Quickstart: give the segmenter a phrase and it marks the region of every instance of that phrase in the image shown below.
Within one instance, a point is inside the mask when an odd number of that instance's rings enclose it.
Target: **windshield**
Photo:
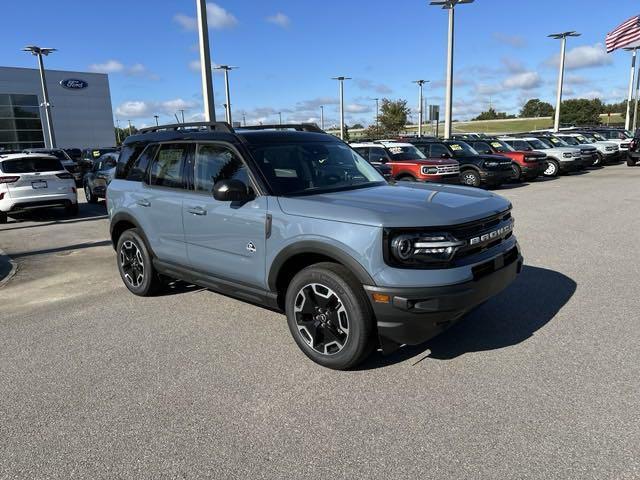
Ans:
[[[283,196],[312,194],[366,187],[386,183],[377,170],[352,149],[341,143],[318,142],[314,143],[272,144],[255,146],[252,150],[257,165],[272,188],[275,195]]]
[[[547,149],[551,148],[551,146],[537,139],[526,140],[531,146],[534,149],[540,150]]]
[[[580,142],[574,137],[561,137],[561,138],[565,143],[569,145],[574,146],[580,145]]]
[[[607,139],[603,136],[600,134],[596,132],[592,133],[593,137],[599,141],[606,141]]]
[[[25,157],[20,159],[10,160],[5,160],[0,163],[0,169],[3,173],[12,174],[17,174],[39,172],[44,172],[59,171],[64,170],[59,160],[54,158],[32,157]]]
[[[584,144],[593,143],[594,139],[585,135],[580,135],[576,137],[574,137],[580,144]]]
[[[515,151],[515,149],[503,141],[499,140],[495,139],[497,140],[492,140],[489,142],[494,149],[498,152],[511,152]]]
[[[450,142],[446,144],[451,149],[454,157],[458,157],[475,156],[479,155],[478,152],[465,142]]]
[[[61,161],[72,161],[72,160],[65,151],[56,149],[55,150],[39,149],[35,149],[33,150],[29,150],[30,152],[41,153],[54,156],[60,160]]]
[[[391,146],[386,148],[390,155],[391,159],[396,161],[403,160],[408,160],[423,159],[427,157],[418,149],[414,146]]]

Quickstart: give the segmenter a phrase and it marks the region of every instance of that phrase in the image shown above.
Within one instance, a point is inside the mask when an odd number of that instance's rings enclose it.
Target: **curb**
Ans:
[[[0,288],[1,288],[8,283],[10,279],[14,276],[17,270],[17,266],[16,262],[9,257],[1,248],[0,251]]]

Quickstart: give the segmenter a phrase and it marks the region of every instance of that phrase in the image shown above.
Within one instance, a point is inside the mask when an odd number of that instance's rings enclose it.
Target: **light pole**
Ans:
[[[117,145],[119,145],[121,144],[120,127],[119,121],[120,120],[116,119],[116,135]]]
[[[201,73],[202,81],[203,101],[205,121],[214,122],[216,118],[214,98],[213,80],[212,73],[208,29],[206,5],[206,0],[196,0],[197,8],[199,42]]]
[[[324,130],[324,106],[322,105],[320,105],[320,117],[321,129]]]
[[[156,123],[156,126],[159,126],[159,121],[158,123],[159,116],[157,115],[153,115],[154,118]]]
[[[419,88],[419,96],[418,103],[419,107],[418,112],[418,137],[422,137],[423,112],[423,85],[429,82],[429,80],[417,80],[412,82],[417,84]]]
[[[132,127],[131,120],[128,120],[128,124],[129,136],[133,135],[132,134]]]
[[[631,63],[630,76],[626,109],[625,124],[625,130],[629,130],[631,123],[631,105],[633,98],[633,87],[635,76],[635,71],[637,52],[638,47],[628,47],[623,49],[632,52]]]
[[[340,120],[340,138],[344,141],[344,135],[345,131],[344,126],[345,126],[344,119],[344,80],[350,80],[350,77],[338,76],[340,77],[334,77],[331,79],[339,81],[339,98]]]
[[[58,49],[52,48],[43,48],[31,45],[23,48],[22,50],[28,52],[37,57],[40,75],[43,100],[41,106],[44,107],[47,135],[49,142],[48,148],[56,148],[56,143],[50,104],[49,100],[44,67],[42,56],[47,56]]]
[[[456,4],[462,4],[473,3],[474,0],[434,0],[429,3],[432,5],[440,6],[444,9],[449,10],[448,15],[448,43],[447,58],[446,81],[445,108],[445,125],[444,138],[449,139],[451,135],[452,123],[452,105],[453,83],[453,65],[454,43],[454,12]]]
[[[560,33],[548,35],[548,37],[561,40],[561,47],[559,73],[557,91],[556,106],[554,124],[554,132],[559,131],[560,119],[560,111],[562,96],[563,83],[565,59],[566,43],[566,37],[577,37],[582,35],[574,31],[569,31]]]
[[[242,116],[243,122],[243,126],[246,126],[246,114],[243,110]]]
[[[372,101],[373,99],[376,103],[376,113],[375,117],[376,129],[377,131],[379,128],[379,98],[371,98]]]
[[[226,119],[227,123],[232,124],[231,105],[230,96],[229,75],[229,71],[238,68],[233,66],[225,65],[218,65],[213,69],[219,70],[223,70],[224,72],[225,85],[226,95]]]
[[[181,113],[182,123],[185,123],[184,110],[185,109],[181,109],[179,110]]]

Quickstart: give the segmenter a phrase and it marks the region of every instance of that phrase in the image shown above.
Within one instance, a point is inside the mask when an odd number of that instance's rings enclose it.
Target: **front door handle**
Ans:
[[[202,216],[207,214],[207,211],[203,208],[198,206],[196,207],[191,207],[187,209],[188,212],[194,215],[198,215]]]
[[[149,207],[151,204],[149,200],[145,199],[141,199],[136,202],[137,204],[138,205],[142,207]]]

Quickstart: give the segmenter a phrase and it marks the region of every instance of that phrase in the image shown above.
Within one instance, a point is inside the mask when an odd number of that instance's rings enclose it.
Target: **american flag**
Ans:
[[[607,54],[617,49],[630,46],[637,46],[640,41],[640,16],[634,16],[624,22],[606,36],[606,44]]]

